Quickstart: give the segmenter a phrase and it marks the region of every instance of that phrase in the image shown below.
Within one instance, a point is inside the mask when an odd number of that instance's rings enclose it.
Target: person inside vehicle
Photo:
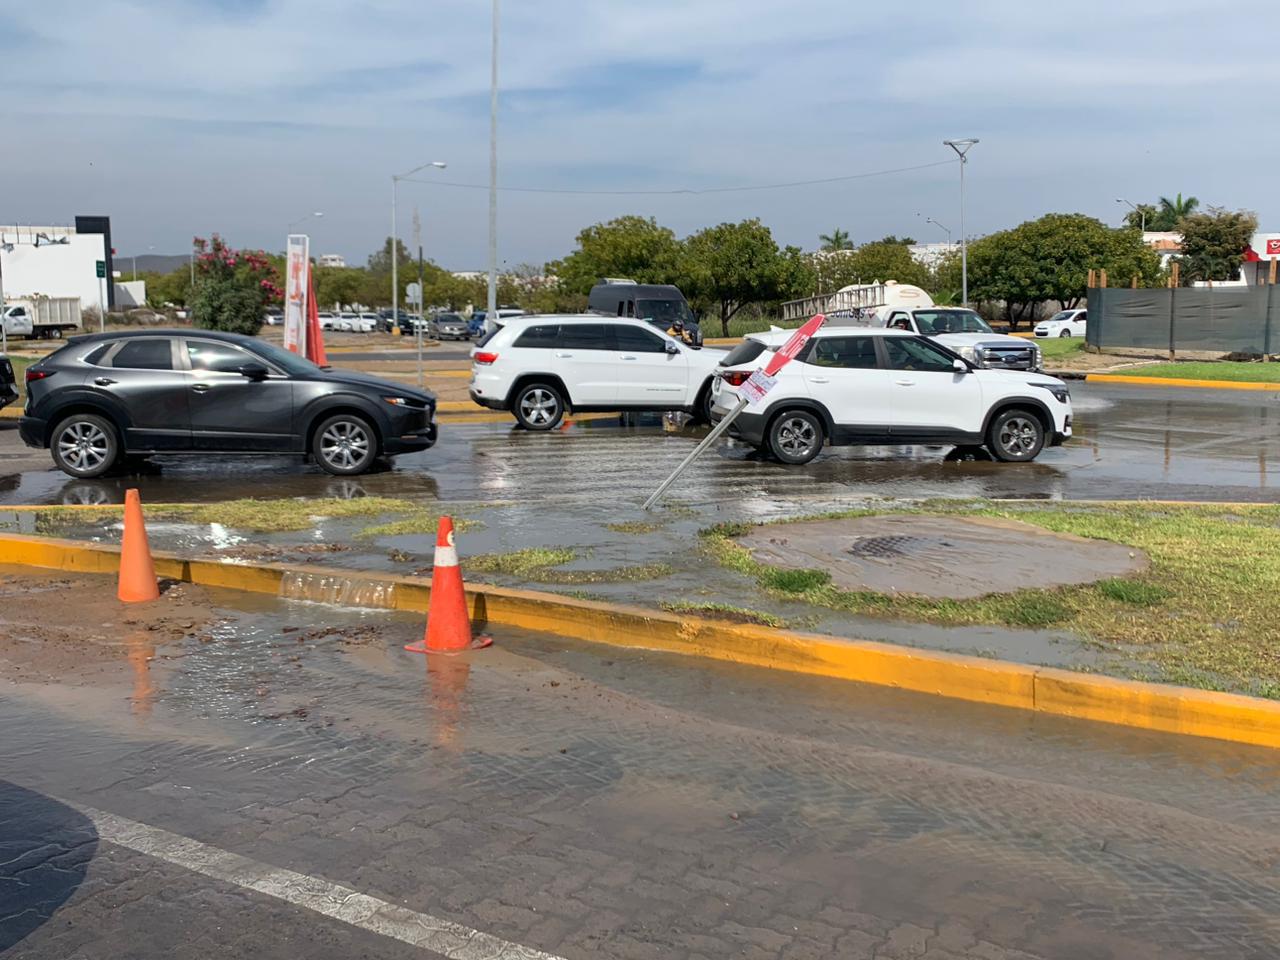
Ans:
[[[676,316],[672,321],[667,333],[670,336],[679,340],[686,345],[693,346],[693,339],[692,335],[684,326],[683,320]]]

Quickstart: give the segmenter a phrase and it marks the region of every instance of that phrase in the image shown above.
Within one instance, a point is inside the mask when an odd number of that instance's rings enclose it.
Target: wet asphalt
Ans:
[[[741,444],[728,441],[698,461],[672,491],[672,501],[693,503],[732,502],[768,513],[777,499],[914,498],[1150,499],[1272,502],[1280,499],[1280,394],[1079,383],[1072,386],[1077,436],[1063,447],[1046,449],[1036,462],[1024,465],[944,462],[945,448],[829,448],[807,467],[788,467],[763,458]],[[157,468],[145,474],[76,481],[52,469],[45,453],[21,446],[13,421],[0,421],[0,503],[120,503],[125,488],[136,485],[151,502],[188,502],[240,497],[307,497],[376,495],[423,500],[595,505],[607,511],[614,502],[639,503],[674,468],[703,434],[699,428],[673,425],[657,414],[578,422],[550,434],[527,433],[505,423],[443,425],[440,443],[432,450],[396,459],[387,470],[357,478],[335,479],[297,461],[279,458],[157,459]]]
[[[505,631],[491,650],[429,662],[400,648],[422,634],[418,617],[222,593],[213,632],[140,655],[122,644],[117,671],[98,669],[86,685],[8,680],[0,697],[0,850],[0,955],[28,960],[132,958],[409,958],[434,955],[104,840],[77,807],[93,807],[219,850],[347,888],[569,960],[592,958],[812,958],[975,960],[1273,958],[1280,949],[1280,797],[1272,751],[1137,732],[829,681]],[[462,954],[508,960],[527,954]]]

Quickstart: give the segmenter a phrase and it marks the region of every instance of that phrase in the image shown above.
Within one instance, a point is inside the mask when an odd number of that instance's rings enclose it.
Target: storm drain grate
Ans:
[[[889,558],[916,555],[939,548],[949,548],[953,546],[951,542],[942,538],[900,535],[881,535],[855,538],[847,553],[853,557],[874,558]]]

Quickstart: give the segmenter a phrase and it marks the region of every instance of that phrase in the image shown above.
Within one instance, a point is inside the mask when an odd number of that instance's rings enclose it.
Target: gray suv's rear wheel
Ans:
[[[1006,462],[1027,462],[1035,459],[1043,447],[1045,440],[1044,428],[1037,416],[1029,410],[1014,409],[1002,412],[991,422],[987,437],[987,446],[996,459]]]
[[[50,448],[53,459],[57,467],[73,477],[90,478],[101,476],[115,464],[120,454],[120,442],[115,426],[107,419],[96,414],[78,413],[70,416],[58,423],[51,436]]]
[[[334,475],[352,475],[365,472],[373,462],[377,453],[377,438],[374,428],[362,418],[353,414],[338,414],[323,421],[315,431],[312,444],[312,452],[318,464],[327,472]]]
[[[559,391],[553,385],[543,382],[534,382],[523,385],[517,392],[512,407],[513,413],[522,427],[530,430],[545,431],[554,428],[560,421],[564,413],[564,401]]]
[[[770,452],[783,463],[797,465],[807,463],[816,457],[821,450],[824,442],[824,430],[822,422],[818,416],[807,410],[783,411],[771,421],[766,438]]]

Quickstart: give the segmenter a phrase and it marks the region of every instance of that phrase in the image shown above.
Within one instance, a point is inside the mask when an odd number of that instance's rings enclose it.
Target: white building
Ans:
[[[959,243],[937,242],[910,245],[908,249],[913,259],[918,263],[932,270],[939,266],[950,254],[959,253],[960,247]]]
[[[319,267],[345,268],[347,265],[343,256],[339,254],[323,254],[318,257],[317,263]]]
[[[34,296],[79,297],[82,309],[98,308],[100,303],[110,304],[114,297],[108,233],[84,232],[65,226],[0,226],[0,281],[3,285],[3,295],[7,300]],[[97,264],[101,260],[105,265],[105,278],[97,277]]]

